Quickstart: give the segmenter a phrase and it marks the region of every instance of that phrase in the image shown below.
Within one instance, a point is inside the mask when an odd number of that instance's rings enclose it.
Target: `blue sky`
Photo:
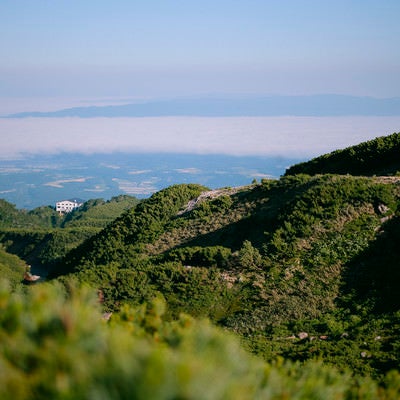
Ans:
[[[400,0],[277,1],[273,0],[206,0],[200,1],[178,0],[116,0],[112,1],[94,0],[0,0],[0,97],[4,99],[44,97],[105,98],[149,98],[219,94],[301,94],[332,93],[382,97],[400,96]]]

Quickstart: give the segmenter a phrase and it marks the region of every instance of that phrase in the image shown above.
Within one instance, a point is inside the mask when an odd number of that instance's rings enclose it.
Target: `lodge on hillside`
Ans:
[[[72,199],[68,200],[64,200],[56,202],[56,211],[60,213],[60,214],[67,213],[68,213],[81,206],[82,206],[84,201],[80,199]]]

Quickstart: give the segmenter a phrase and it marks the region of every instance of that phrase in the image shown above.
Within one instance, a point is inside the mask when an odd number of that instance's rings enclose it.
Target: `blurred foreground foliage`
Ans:
[[[268,364],[244,351],[232,334],[215,327],[206,320],[197,320],[183,314],[173,322],[164,320],[166,302],[159,296],[137,307],[123,306],[119,314],[107,320],[102,316],[98,300],[93,291],[73,285],[47,284],[27,288],[25,294],[20,291],[12,292],[7,282],[1,281],[0,289],[0,398],[5,399],[182,399],[336,399],[398,399],[400,394],[400,375],[395,371],[386,375],[384,386],[379,386],[370,378],[353,378],[349,372],[340,373],[332,367],[324,366],[320,362],[290,363],[280,359]]]

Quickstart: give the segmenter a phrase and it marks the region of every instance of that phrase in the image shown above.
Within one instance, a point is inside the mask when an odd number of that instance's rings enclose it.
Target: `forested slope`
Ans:
[[[17,255],[28,263],[41,270],[50,270],[53,264],[75,247],[101,230],[125,211],[135,207],[140,201],[134,197],[125,195],[121,195],[106,201],[102,199],[95,199],[85,202],[82,207],[64,215],[60,215],[51,207],[40,207],[30,211],[16,209],[15,206],[3,200],[0,200],[0,241],[7,252]]]

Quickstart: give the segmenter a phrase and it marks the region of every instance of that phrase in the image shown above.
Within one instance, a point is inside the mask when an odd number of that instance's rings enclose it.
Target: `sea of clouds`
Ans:
[[[163,152],[177,153],[248,155],[278,155],[301,158],[311,157],[359,143],[366,140],[400,131],[400,117],[292,117],[161,117],[137,118],[50,118],[0,119],[1,158],[10,158],[28,154],[35,154],[67,152],[77,152],[85,154],[122,152],[151,153]]]

